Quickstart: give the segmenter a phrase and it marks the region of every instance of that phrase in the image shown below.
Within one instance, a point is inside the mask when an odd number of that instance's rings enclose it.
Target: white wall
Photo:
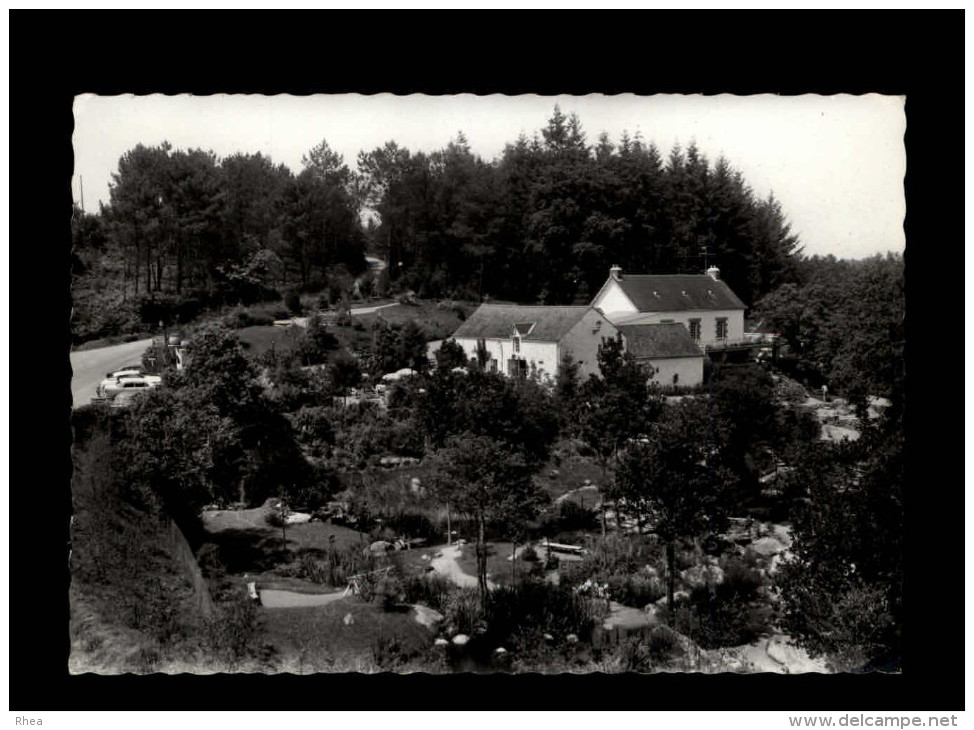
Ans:
[[[599,374],[599,369],[597,357],[599,346],[604,338],[615,338],[618,331],[607,319],[594,309],[590,309],[568,333],[564,336],[559,344],[558,356],[560,361],[564,351],[571,351],[573,359],[580,364],[580,375],[583,380],[591,374]]]
[[[633,314],[639,312],[623,291],[620,285],[614,279],[610,279],[602,291],[601,290],[591,305],[598,308],[612,321],[614,316]]]
[[[743,310],[691,310],[675,312],[648,312],[636,317],[625,317],[625,322],[614,321],[615,324],[630,324],[659,323],[665,320],[683,323],[689,333],[690,327],[689,319],[700,319],[701,329],[701,336],[697,344],[704,345],[713,345],[719,342],[716,337],[716,322],[718,317],[727,317],[728,326],[727,341],[732,342],[744,340],[744,321]]]
[[[641,360],[641,362],[648,362],[656,371],[651,381],[662,386],[674,385],[673,375],[678,375],[678,381],[674,384],[686,387],[698,385],[703,382],[703,357],[690,357],[686,358],[664,358],[652,360]]]
[[[508,361],[513,354],[526,361],[529,368],[533,363],[542,379],[546,376],[553,379],[557,371],[558,357],[557,344],[552,342],[527,341],[522,339],[519,353],[514,353],[512,339],[508,338],[501,339],[487,338],[484,342],[490,357],[497,360],[497,367],[499,371],[506,375]],[[456,342],[462,346],[468,359],[476,359],[477,338],[456,338]]]

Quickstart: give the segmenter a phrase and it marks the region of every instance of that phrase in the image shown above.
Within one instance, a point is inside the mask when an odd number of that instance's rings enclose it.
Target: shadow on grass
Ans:
[[[262,572],[293,559],[292,552],[284,549],[281,536],[277,534],[247,530],[228,529],[206,535],[207,542],[216,546],[220,561],[228,573]]]

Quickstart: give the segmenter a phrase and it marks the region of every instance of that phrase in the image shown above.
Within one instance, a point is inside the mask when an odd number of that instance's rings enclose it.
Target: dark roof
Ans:
[[[714,279],[708,275],[640,275],[625,274],[618,282],[640,312],[659,311],[666,311],[728,309],[744,309],[745,305],[731,290],[725,282]]]
[[[638,359],[674,358],[679,357],[703,356],[701,349],[691,337],[683,323],[653,323],[655,324],[620,325],[616,328],[622,333],[627,349]]]
[[[510,338],[512,334],[512,327],[516,326],[524,341],[560,341],[574,326],[590,308],[589,306],[568,306],[562,307],[495,304],[481,304],[452,335],[459,338]]]

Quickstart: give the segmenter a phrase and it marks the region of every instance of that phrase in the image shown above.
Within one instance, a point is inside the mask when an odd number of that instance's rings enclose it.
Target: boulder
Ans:
[[[455,646],[464,646],[470,641],[470,637],[464,634],[458,634],[453,637],[452,642]]]
[[[437,638],[434,643],[435,646],[440,647],[444,647],[448,646],[450,642],[443,638]]]
[[[698,565],[681,572],[680,577],[684,584],[691,588],[696,588],[707,585],[717,585],[723,582],[724,578],[724,572],[718,565]]]
[[[382,540],[373,542],[367,550],[373,554],[384,554],[388,551],[393,548],[392,543]]]
[[[347,626],[354,624],[354,618],[352,613],[347,613],[343,619],[343,624]]]
[[[755,541],[750,545],[750,549],[759,555],[765,557],[769,557],[783,551],[786,547],[774,537],[764,537]]]
[[[418,604],[412,606],[416,613],[415,620],[422,625],[432,628],[437,623],[443,620],[444,616],[440,613],[426,606]]]
[[[659,577],[659,572],[656,568],[649,564],[647,564],[639,571],[649,577]]]

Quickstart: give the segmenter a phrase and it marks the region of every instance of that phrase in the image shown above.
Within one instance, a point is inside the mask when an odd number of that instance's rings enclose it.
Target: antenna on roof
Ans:
[[[701,247],[701,253],[699,254],[704,260],[704,269],[709,268],[709,253],[708,246]]]

